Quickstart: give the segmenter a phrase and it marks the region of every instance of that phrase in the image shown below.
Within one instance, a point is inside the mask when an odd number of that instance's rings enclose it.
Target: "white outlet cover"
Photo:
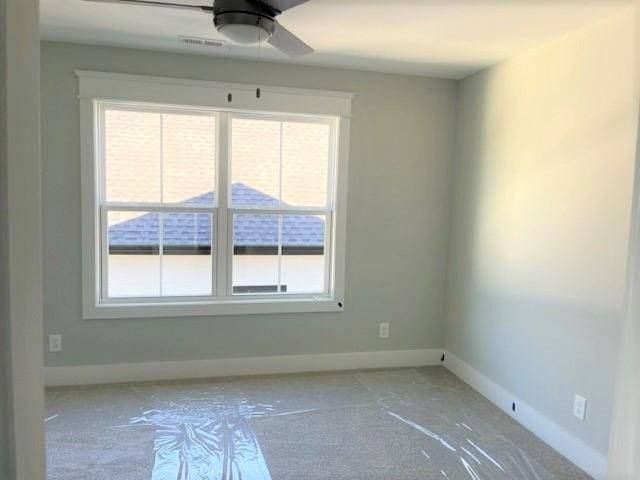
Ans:
[[[58,352],[62,351],[62,336],[60,335],[49,335],[49,351],[52,352]]]
[[[389,324],[387,323],[380,323],[379,328],[379,334],[380,338],[388,338],[389,336]]]
[[[586,408],[586,399],[581,396],[576,394],[574,400],[573,415],[577,418],[583,421],[585,420]]]

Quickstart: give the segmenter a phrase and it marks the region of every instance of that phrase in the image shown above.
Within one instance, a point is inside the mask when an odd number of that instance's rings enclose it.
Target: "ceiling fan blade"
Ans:
[[[152,0],[84,0],[90,2],[109,3],[122,4],[137,5],[154,6],[179,9],[194,10],[198,10],[206,12],[213,11],[212,7],[204,5],[193,5],[158,1]]]
[[[272,6],[281,12],[288,10],[301,4],[305,3],[310,0],[262,0]]]
[[[281,25],[282,24],[277,23],[274,31],[271,37],[266,41],[271,45],[291,57],[295,57],[305,55],[314,52],[313,48],[312,48],[303,41]]]

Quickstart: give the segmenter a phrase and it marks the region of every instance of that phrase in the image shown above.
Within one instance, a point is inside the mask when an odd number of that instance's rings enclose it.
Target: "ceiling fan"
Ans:
[[[245,45],[257,44],[264,41],[291,57],[295,57],[308,54],[314,51],[311,47],[280,24],[275,18],[284,11],[290,9],[308,1],[309,0],[213,0],[212,6],[164,2],[159,0],[85,0],[96,2],[113,3],[194,10],[213,15],[213,24],[219,32],[233,42]]]

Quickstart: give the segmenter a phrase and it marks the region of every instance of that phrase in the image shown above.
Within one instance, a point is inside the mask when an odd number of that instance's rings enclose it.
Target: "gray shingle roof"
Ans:
[[[164,251],[208,249],[211,244],[211,234],[210,215],[201,213],[168,213],[163,215]],[[159,241],[159,225],[160,215],[156,213],[148,213],[126,221],[109,226],[108,233],[110,251],[140,251],[157,249]],[[241,214],[235,217],[234,240],[235,252],[242,251],[249,252],[253,249],[268,247],[269,251],[278,245],[278,217],[274,215]],[[324,220],[316,216],[308,215],[285,215],[282,222],[282,231],[283,249],[296,250],[322,249],[324,243]],[[278,204],[277,200],[241,183],[232,184],[232,200],[240,205],[272,206]],[[213,193],[209,192],[184,202],[191,204],[211,204],[213,199]]]

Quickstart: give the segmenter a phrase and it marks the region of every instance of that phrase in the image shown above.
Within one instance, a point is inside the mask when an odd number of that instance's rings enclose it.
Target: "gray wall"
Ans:
[[[619,319],[623,300],[637,110],[631,72],[634,64],[632,14],[608,20],[463,80],[459,96],[457,144],[446,327],[446,348],[457,356],[602,453],[606,452],[612,401],[613,382],[619,339]],[[572,418],[573,393],[583,394],[588,400],[586,422]]]
[[[8,406],[9,398],[9,380],[8,376],[9,364],[9,287],[8,283],[9,271],[7,236],[8,219],[7,214],[7,158],[6,111],[7,71],[5,21],[6,23],[6,5],[3,0],[0,4],[0,24],[1,28],[0,41],[0,388],[0,479],[8,478],[9,474],[9,410]]]
[[[452,81],[334,69],[241,61],[147,51],[43,42],[42,63],[43,178],[44,235],[45,335],[55,333],[64,335],[64,352],[55,354],[46,353],[46,365],[76,365],[310,353],[439,348],[443,345],[444,285],[448,223],[450,171],[454,140],[456,82]],[[341,314],[303,314],[87,321],[81,318],[81,264],[80,175],[77,81],[72,69],[83,69],[238,82],[351,91],[358,93],[353,103],[350,157],[345,312]],[[378,322],[390,322],[391,336],[387,341],[378,339]]]

